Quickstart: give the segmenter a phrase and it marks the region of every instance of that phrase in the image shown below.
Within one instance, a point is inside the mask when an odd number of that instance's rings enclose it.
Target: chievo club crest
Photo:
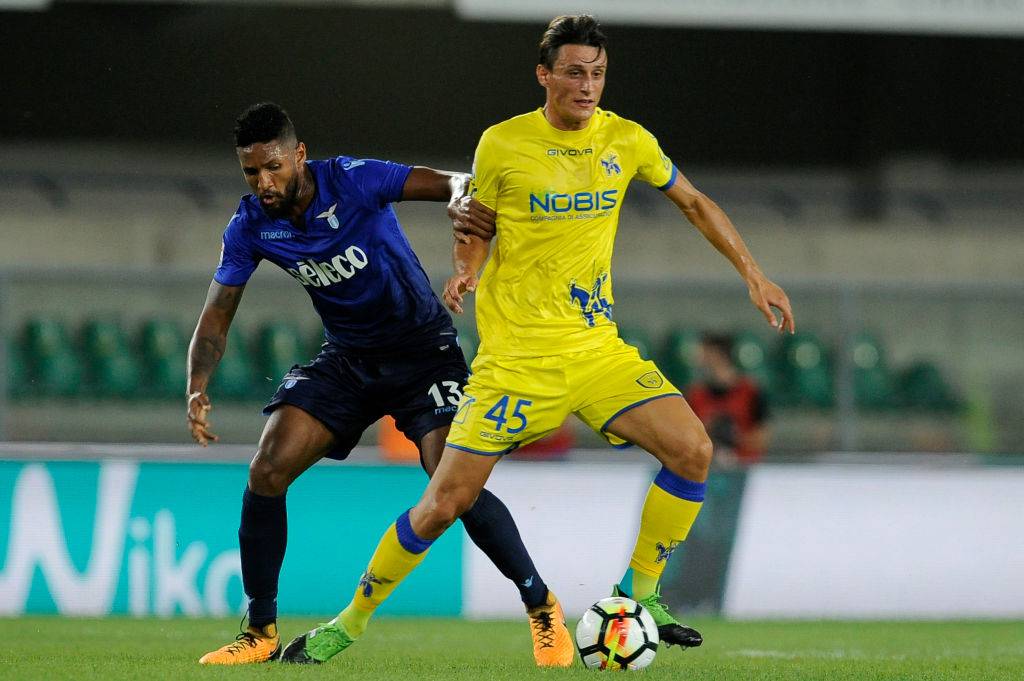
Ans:
[[[362,576],[359,582],[359,586],[362,590],[363,597],[367,598],[371,597],[373,590],[373,585],[382,583],[371,571],[367,571]]]
[[[335,215],[335,211],[338,203],[335,203],[326,211],[316,216],[317,219],[326,219],[331,228],[336,230],[340,227],[340,223],[338,219]]]
[[[617,175],[621,173],[621,167],[617,159],[617,154],[610,154],[606,157],[601,159],[601,163],[607,176],[611,176],[613,173]]]
[[[608,273],[603,273],[597,278],[590,292],[579,286],[574,279],[570,284],[570,300],[579,307],[588,326],[595,326],[595,317],[601,314],[611,321],[612,317],[612,306],[602,293],[602,288],[608,277]]]
[[[658,556],[654,562],[659,563],[668,559],[680,544],[676,541],[670,541],[669,546],[665,547],[661,542],[657,542],[656,548],[658,552]]]

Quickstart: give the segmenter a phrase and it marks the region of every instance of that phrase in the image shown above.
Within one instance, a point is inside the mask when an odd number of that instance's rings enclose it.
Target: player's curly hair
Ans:
[[[257,143],[265,143],[274,140],[288,141],[293,142],[297,140],[294,126],[286,111],[277,104],[270,102],[262,102],[253,105],[248,108],[237,118],[234,133],[236,147],[244,147]]]
[[[541,39],[539,46],[539,63],[549,69],[553,68],[558,50],[561,46],[569,44],[576,45],[584,45],[598,48],[598,57],[606,48],[607,38],[603,32],[599,23],[593,15],[564,15],[554,18],[549,24]]]

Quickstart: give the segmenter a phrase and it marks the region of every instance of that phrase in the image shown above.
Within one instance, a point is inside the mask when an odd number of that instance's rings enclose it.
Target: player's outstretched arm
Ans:
[[[495,212],[470,196],[471,175],[463,173],[436,170],[421,166],[414,166],[406,180],[401,200],[448,201],[448,214],[452,221],[457,239],[466,242],[470,234],[485,239],[492,237],[495,231]]]
[[[457,314],[461,314],[465,311],[462,306],[465,294],[475,291],[478,283],[478,273],[488,258],[490,247],[490,240],[474,236],[470,236],[464,241],[456,239],[453,248],[453,276],[446,281],[443,293],[443,300],[448,309]]]
[[[219,438],[211,432],[208,416],[212,406],[206,392],[209,381],[225,350],[228,330],[240,301],[244,286],[224,286],[214,280],[210,286],[205,304],[190,343],[187,364],[187,422],[193,438],[204,447],[210,441],[216,442]]]
[[[795,321],[789,299],[783,289],[768,279],[760,269],[744,242],[726,214],[715,202],[695,188],[680,172],[675,182],[665,193],[711,244],[731,262],[746,282],[751,301],[764,315],[771,325],[780,331],[787,330],[791,333],[795,333]],[[782,319],[778,321],[772,307],[780,311]]]

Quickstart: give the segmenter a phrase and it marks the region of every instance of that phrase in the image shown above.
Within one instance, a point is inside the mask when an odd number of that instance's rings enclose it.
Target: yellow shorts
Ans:
[[[637,350],[619,338],[604,347],[589,351],[542,357],[477,356],[447,440],[449,446],[465,451],[485,455],[500,455],[536,440],[558,429],[569,414],[573,413],[616,447],[630,446],[623,440],[605,431],[608,425],[623,412],[651,400],[668,396],[681,396],[680,391],[664,376],[653,362],[641,358]]]

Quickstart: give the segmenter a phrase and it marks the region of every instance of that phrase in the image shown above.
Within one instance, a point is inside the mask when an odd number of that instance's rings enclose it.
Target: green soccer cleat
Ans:
[[[310,631],[292,640],[281,654],[280,660],[284,663],[301,664],[320,664],[346,649],[355,641],[335,618],[326,624],[322,624]]]
[[[655,593],[637,602],[649,611],[657,625],[660,641],[668,646],[678,645],[684,648],[699,647],[703,641],[702,635],[694,629],[680,624],[660,600],[660,584]],[[613,588],[613,596],[632,598],[616,584]]]

